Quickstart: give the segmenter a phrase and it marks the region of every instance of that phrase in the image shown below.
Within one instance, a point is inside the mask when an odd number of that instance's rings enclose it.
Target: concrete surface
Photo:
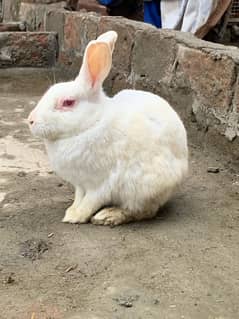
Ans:
[[[25,122],[26,117],[53,78],[52,74],[41,71],[31,70],[24,75],[20,69],[17,76],[13,73],[4,73],[1,69],[0,82],[0,297],[1,319],[44,319],[48,318],[55,319],[165,319],[238,319],[239,313],[238,297],[239,293],[239,177],[238,166],[234,166],[230,157],[226,157],[215,148],[211,148],[201,140],[196,123],[185,117],[185,123],[188,130],[190,150],[190,173],[187,180],[167,206],[159,212],[157,218],[146,222],[128,224],[120,227],[112,228],[90,225],[70,225],[61,223],[64,211],[71,202],[73,197],[72,188],[52,173],[41,142],[32,137]],[[219,173],[208,173],[208,167],[219,167]]]

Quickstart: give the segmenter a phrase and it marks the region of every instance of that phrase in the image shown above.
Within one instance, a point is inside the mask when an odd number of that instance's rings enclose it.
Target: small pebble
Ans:
[[[139,296],[137,295],[133,296],[128,296],[124,297],[124,296],[113,298],[113,300],[115,300],[118,304],[119,305],[123,307],[129,308],[133,307],[133,302],[137,300],[138,300]]]
[[[217,167],[208,167],[207,172],[210,173],[219,173],[220,171],[221,170]]]
[[[128,301],[121,301],[121,299],[118,303],[119,305],[124,307],[129,308],[133,306],[132,302]]]
[[[14,277],[13,279],[12,275],[9,275],[4,281],[5,284],[11,284],[15,282]]]
[[[22,171],[19,171],[17,174],[17,176],[21,177],[25,177],[27,175],[26,172]]]
[[[76,263],[75,265],[69,266],[65,271],[65,273],[67,273],[77,268],[78,265]]]
[[[160,301],[158,300],[160,299],[154,299],[153,303],[156,305],[157,303],[158,305]]]

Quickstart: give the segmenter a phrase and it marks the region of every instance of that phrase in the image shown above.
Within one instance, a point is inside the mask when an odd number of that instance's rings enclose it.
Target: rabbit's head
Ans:
[[[91,41],[86,48],[80,72],[74,81],[55,84],[44,94],[35,108],[30,114],[28,118],[28,122],[31,130],[34,135],[44,139],[53,140],[73,135],[86,129],[93,124],[97,114],[103,106],[105,98],[102,88],[102,84],[110,70],[112,62],[112,54],[117,37],[117,33],[113,31],[108,31],[100,36],[95,40]]]

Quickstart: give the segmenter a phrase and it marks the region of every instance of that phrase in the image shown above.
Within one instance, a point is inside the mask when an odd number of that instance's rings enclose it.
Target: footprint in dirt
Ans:
[[[42,254],[49,250],[49,244],[44,241],[45,240],[39,239],[30,239],[20,244],[20,255],[23,257],[31,259],[33,261],[41,258]]]

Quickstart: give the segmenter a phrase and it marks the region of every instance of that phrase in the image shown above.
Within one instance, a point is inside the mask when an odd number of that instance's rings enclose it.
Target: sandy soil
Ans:
[[[60,223],[65,211],[73,199],[72,188],[52,173],[41,142],[32,138],[24,120],[44,90],[49,85],[50,79],[41,80],[42,75],[24,78],[4,77],[1,73],[0,86],[0,293],[0,319],[64,319],[112,319],[174,319],[178,318],[199,319],[237,319],[239,315],[239,232],[239,172],[223,154],[196,143],[197,127],[189,128],[190,161],[190,175],[174,198],[170,202],[153,220],[112,228],[90,225],[72,225]],[[212,166],[220,168],[220,173],[208,173],[207,169]]]

